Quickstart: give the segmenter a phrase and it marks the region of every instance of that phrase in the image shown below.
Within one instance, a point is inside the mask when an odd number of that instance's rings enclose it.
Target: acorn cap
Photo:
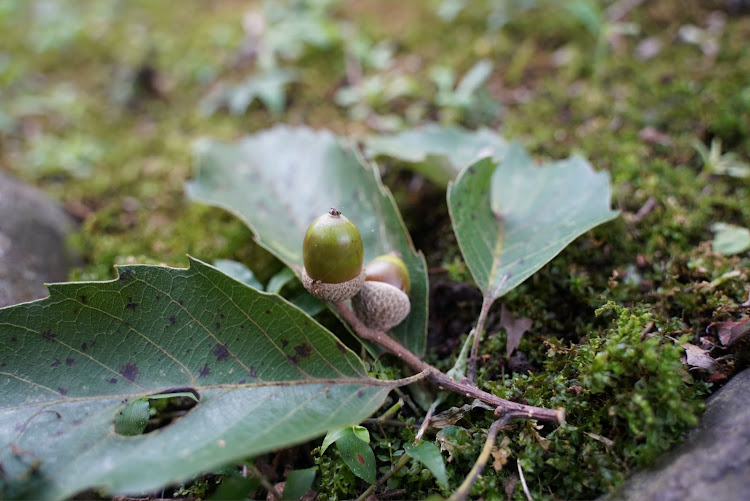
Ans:
[[[311,279],[327,283],[344,283],[359,276],[363,267],[364,249],[361,236],[356,226],[333,207],[330,212],[324,214],[313,221],[307,229],[303,242],[303,261],[306,272]]]
[[[322,300],[334,302],[339,302],[351,298],[357,294],[360,290],[365,281],[365,270],[362,268],[359,275],[352,279],[341,283],[328,283],[313,279],[309,276],[303,267],[302,274],[302,282],[304,287],[312,294]]]
[[[358,293],[352,299],[352,306],[358,318],[369,328],[380,331],[388,331],[403,321],[408,315],[410,311],[410,304],[409,297],[400,289],[388,283],[375,281],[365,281]]]

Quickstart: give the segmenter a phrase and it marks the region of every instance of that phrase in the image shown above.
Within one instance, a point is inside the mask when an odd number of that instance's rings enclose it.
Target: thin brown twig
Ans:
[[[377,489],[383,485],[395,474],[408,463],[410,456],[404,453],[388,472],[375,483],[370,485],[366,491],[361,494],[357,501],[364,501]],[[436,402],[433,402],[428,411],[417,433],[414,441],[414,445],[417,445],[428,426],[436,407]]]
[[[366,418],[361,422],[365,424],[379,425],[390,426],[404,428],[408,427],[412,428],[416,426],[416,424],[411,426],[406,424],[405,422],[393,419],[370,418]]]
[[[484,391],[469,383],[459,382],[423,361],[417,356],[384,332],[373,330],[364,325],[349,307],[343,302],[334,305],[339,314],[347,321],[361,338],[376,343],[403,361],[415,371],[427,373],[427,378],[441,390],[446,390],[461,394],[469,398],[476,398],[495,407],[495,416],[509,420],[521,418],[532,419],[560,424],[565,421],[565,412],[563,408],[550,409],[516,403]]]
[[[478,357],[478,346],[483,333],[484,327],[489,311],[493,301],[489,296],[484,295],[479,317],[478,316],[477,324],[474,329],[474,335],[471,352],[469,359],[467,378],[471,384],[475,384],[476,368]]]
[[[397,498],[401,500],[406,493],[406,489],[399,489],[395,490],[378,493],[378,499]]]
[[[276,500],[281,500],[281,495],[265,476],[260,471],[254,464],[248,464],[247,466],[250,474],[256,478],[260,481],[262,487],[266,489],[272,498]]]
[[[498,432],[509,420],[504,418],[493,422],[488,431],[488,435],[482,450],[474,465],[471,470],[457,490],[453,492],[448,501],[462,501],[468,498],[471,488],[483,471],[488,461],[496,440]]]
[[[632,223],[638,223],[656,208],[658,204],[658,200],[653,196],[648,198],[641,208],[640,208],[632,218]]]
[[[522,488],[525,495],[528,501],[533,501],[533,499],[531,495],[524,477],[523,471],[521,467],[520,462],[517,461],[517,467],[522,485]]]

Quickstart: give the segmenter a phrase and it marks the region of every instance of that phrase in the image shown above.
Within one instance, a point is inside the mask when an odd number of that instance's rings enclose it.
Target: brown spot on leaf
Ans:
[[[225,318],[225,314],[221,313],[219,315],[221,319],[224,319]]]
[[[209,365],[206,363],[200,370],[198,374],[200,378],[202,378],[206,377],[211,373]]]
[[[279,341],[281,341],[282,347],[286,347],[289,343],[288,339],[284,338],[283,338]]]
[[[229,351],[227,347],[221,343],[217,343],[213,351],[214,356],[216,357],[218,361],[222,361],[226,360],[229,356]]]
[[[17,340],[16,336],[12,336],[10,339],[11,342],[16,342]]]
[[[357,462],[364,466],[365,464],[365,460],[363,456],[363,455],[358,453],[357,455],[356,453],[356,458]]]
[[[81,346],[81,351],[86,352],[88,348],[88,346],[86,342],[83,342]]]
[[[338,350],[339,351],[343,354],[346,354],[347,352],[347,348],[341,343],[336,343],[335,345]]]
[[[56,336],[56,334],[52,332],[50,328],[47,328],[46,330],[41,333],[42,337],[46,340],[51,341],[55,340]]]
[[[118,380],[116,378],[112,378],[107,381],[112,384],[116,384]]]
[[[170,325],[174,325],[176,321],[176,319],[175,315],[171,315],[169,318]]]
[[[81,303],[86,304],[88,299],[86,295],[80,295],[79,298],[81,302]]]
[[[59,386],[57,390],[61,395],[65,396],[68,392],[68,390],[64,388],[60,387]]]
[[[271,311],[269,310],[265,310],[265,314],[271,314]]]
[[[179,303],[182,307],[184,304],[183,300],[179,299],[181,300],[178,300],[178,305]]]
[[[216,329],[219,330],[220,330],[221,326],[221,323],[217,322],[215,324]]]
[[[136,311],[137,305],[138,307],[137,303],[133,302],[133,300],[130,296],[128,299],[128,303],[126,306],[126,308],[133,310],[131,311]]]
[[[51,365],[50,363],[50,367],[56,367],[61,365],[61,361],[59,358],[55,358],[55,359]]]
[[[250,366],[248,370],[249,376],[252,378],[257,379],[258,376],[257,371],[254,366]]]
[[[300,343],[294,347],[295,352],[298,357],[302,359],[307,359],[311,357],[312,351],[312,346],[308,343]]]
[[[298,364],[298,360],[296,357],[292,356],[287,356],[287,358],[291,364],[295,366]]]
[[[137,377],[141,373],[137,365],[130,362],[128,362],[121,368],[120,373],[125,379],[133,383]]]
[[[65,359],[66,366],[72,366],[75,362],[75,360],[73,358],[69,357]]]

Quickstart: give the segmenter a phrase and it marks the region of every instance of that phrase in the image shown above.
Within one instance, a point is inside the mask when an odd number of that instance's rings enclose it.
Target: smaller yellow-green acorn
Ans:
[[[366,281],[371,281],[384,282],[392,285],[398,288],[408,295],[410,292],[410,279],[408,270],[405,264],[399,255],[395,253],[389,253],[375,258],[366,266]]]
[[[329,212],[315,219],[308,228],[303,241],[303,264],[302,281],[305,288],[317,297],[327,301],[338,302],[351,298],[359,291],[365,278],[363,263],[364,249],[361,236],[356,226],[333,207]]]
[[[403,321],[408,315],[410,311],[410,301],[408,295],[410,288],[410,281],[408,270],[400,257],[392,253],[374,258],[366,267],[366,280],[358,294],[352,298],[352,306],[359,319],[367,326],[372,329],[382,331],[388,331]]]

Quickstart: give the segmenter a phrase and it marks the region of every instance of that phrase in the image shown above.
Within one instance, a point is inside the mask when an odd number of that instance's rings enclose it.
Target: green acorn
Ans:
[[[364,249],[361,236],[356,226],[333,207],[329,212],[319,217],[310,224],[305,235],[303,243],[303,256],[304,268],[302,274],[302,282],[306,289],[321,299],[334,302],[338,302],[351,298],[359,291],[365,279],[365,272],[363,266]]]
[[[366,267],[366,279],[358,294],[352,298],[352,306],[359,319],[371,329],[382,331],[388,331],[403,321],[408,315],[410,311],[410,301],[408,295],[410,288],[410,279],[407,267],[399,256],[394,253],[375,257]]]
[[[408,270],[405,264],[399,255],[395,253],[389,253],[375,258],[366,266],[366,281],[374,281],[387,283],[399,288],[403,292],[408,295],[410,291],[410,279]]]

